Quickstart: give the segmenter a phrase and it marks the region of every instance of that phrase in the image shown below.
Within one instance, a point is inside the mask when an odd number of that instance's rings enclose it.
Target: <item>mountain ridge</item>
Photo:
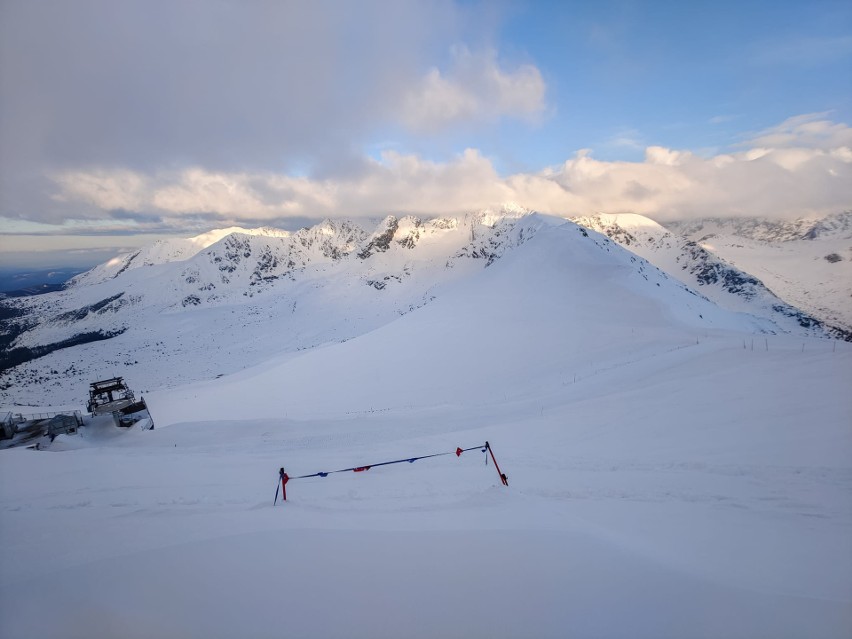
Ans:
[[[652,220],[636,214],[600,214],[573,218],[576,223],[600,232],[656,265],[685,284],[693,287],[724,307],[746,310],[742,302],[755,302],[767,314],[775,312],[796,318],[804,328],[809,328],[815,321],[780,299],[757,278],[736,268],[703,247],[698,243],[676,234]]]
[[[769,223],[769,228],[787,230],[766,235],[767,221],[759,219],[747,220],[706,220],[683,224],[667,223],[668,229],[721,259],[730,265],[760,280],[765,287],[789,304],[829,325],[837,327],[847,332],[852,331],[852,212],[846,211],[817,220],[805,219],[791,222]]]
[[[759,217],[710,217],[697,220],[677,220],[666,222],[665,227],[679,234],[695,238],[699,241],[710,238],[721,232],[763,242],[786,242],[804,239],[824,238],[833,236],[843,239],[852,239],[852,209],[819,218],[805,217],[788,220],[777,220]]]
[[[644,259],[627,252],[609,238],[565,220],[513,207],[497,211],[486,210],[452,218],[387,217],[369,233],[352,221],[327,221],[294,233],[230,232],[186,259],[176,259],[173,251],[148,251],[152,263],[157,256],[163,262],[113,270],[110,278],[81,278],[61,292],[6,303],[15,315],[4,322],[6,355],[16,351],[16,363],[29,351],[48,354],[4,372],[0,399],[34,395],[43,384],[66,388],[65,375],[70,369],[94,378],[109,377],[116,368],[136,367],[142,357],[143,389],[228,374],[276,354],[288,355],[328,343],[340,343],[376,329],[431,303],[451,288],[489,267],[543,231],[566,225],[569,234],[591,242],[598,263],[590,273],[606,273],[619,264],[642,282],[654,281],[651,298],[661,286],[678,299],[684,285]],[[704,310],[722,323],[752,332],[787,332],[815,336],[830,335],[819,321],[761,296],[747,296],[740,290],[730,311]],[[183,373],[158,371],[183,358],[200,358],[196,369]],[[577,277],[583,270],[569,260],[562,275],[551,273],[553,279]],[[74,342],[80,335],[98,339],[97,348]],[[552,244],[550,250],[571,250],[569,242]],[[709,268],[703,276],[726,276]],[[74,349],[53,347],[73,343]],[[701,297],[689,288],[690,297]]]

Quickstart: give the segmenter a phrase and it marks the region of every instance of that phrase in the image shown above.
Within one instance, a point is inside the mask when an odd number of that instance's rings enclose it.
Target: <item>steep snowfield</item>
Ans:
[[[788,302],[827,322],[835,323],[852,331],[852,239],[794,240],[779,244],[769,244],[735,237],[718,235],[713,237],[704,237],[699,244],[742,269],[758,277]]]
[[[599,214],[573,218],[577,223],[606,235],[725,308],[770,318],[786,331],[793,332],[821,324],[836,337],[852,339],[852,314],[847,317],[813,303],[807,287],[816,286],[812,253],[830,250],[824,239],[818,244],[791,240],[790,233],[801,228],[799,224],[788,224],[779,228],[773,225],[747,224],[743,220],[724,226],[730,231],[761,238],[774,237],[774,242],[746,239],[742,236],[723,236],[730,239],[728,248],[719,252],[715,235],[702,235],[699,231],[709,228],[718,229],[721,222],[695,222],[688,225],[673,224],[674,232],[644,216],[632,214]],[[841,278],[830,283],[820,282],[821,293],[829,297],[828,306],[844,307],[852,289],[852,278]],[[767,286],[764,277],[773,267],[773,254],[784,254],[788,259],[789,276],[795,281],[788,281],[801,295],[791,294],[789,285],[780,286],[772,274],[767,278],[771,285]],[[835,243],[839,246],[845,242],[847,251],[852,258],[852,242],[840,239]],[[740,250],[747,259],[732,259],[732,251],[727,249]],[[843,275],[846,267],[834,268],[834,276]],[[814,222],[808,227],[813,231]]]
[[[673,230],[741,269],[757,277],[777,295],[789,303],[828,323],[852,330],[852,212],[845,212],[816,222],[799,220],[785,225],[727,220],[711,220],[670,225]]]
[[[486,269],[470,267],[467,276],[448,280],[430,303],[342,342],[277,356],[239,373],[147,394],[157,430],[120,432],[107,422],[93,422],[80,437],[60,436],[48,451],[0,450],[0,637],[842,637],[852,633],[852,344],[755,332],[763,320],[722,310],[596,234],[535,215],[512,227],[509,248]],[[474,447],[488,440],[509,483],[507,489],[479,451],[308,479],[290,480],[287,504],[272,505],[279,466],[294,476]]]

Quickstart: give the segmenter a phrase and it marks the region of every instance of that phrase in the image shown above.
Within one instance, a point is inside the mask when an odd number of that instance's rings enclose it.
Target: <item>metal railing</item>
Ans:
[[[9,413],[9,418],[12,423],[18,424],[32,421],[45,420],[61,415],[65,415],[74,417],[79,427],[83,425],[82,413],[78,410],[74,410],[72,411],[65,411],[23,414],[24,413]]]

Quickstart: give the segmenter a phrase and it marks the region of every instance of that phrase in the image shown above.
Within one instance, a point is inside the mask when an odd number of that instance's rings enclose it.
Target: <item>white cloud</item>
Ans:
[[[145,200],[151,188],[151,179],[142,174],[127,170],[96,170],[94,171],[69,171],[56,174],[53,179],[60,185],[61,189],[54,199],[61,202],[81,202],[93,205],[99,209],[110,210],[120,209],[127,210],[139,210],[150,203]]]
[[[420,74],[435,54],[468,37],[488,38],[487,28],[474,28],[454,2],[422,2],[418,0],[329,0],[321,2],[244,2],[45,0],[36,3],[0,1],[0,215],[34,215],[44,220],[41,179],[46,169],[68,171],[83,167],[129,167],[151,173],[166,167],[202,166],[228,171],[309,164],[327,173],[352,170],[347,153],[368,143],[370,135],[396,114],[409,89],[420,84]]]
[[[315,180],[270,173],[216,173],[199,168],[168,174],[147,175],[124,171],[73,172],[56,176],[57,198],[67,202],[89,203],[104,214],[117,206],[160,215],[169,220],[198,213],[212,213],[225,220],[237,222],[242,219],[279,221],[289,217],[360,216],[407,213],[434,215],[474,210],[511,200],[544,212],[567,215],[601,212],[635,212],[663,220],[691,217],[753,215],[783,217],[835,212],[852,207],[852,149],[843,143],[851,138],[852,128],[842,124],[802,115],[760,134],[753,142],[761,145],[711,157],[656,146],[648,147],[643,162],[597,160],[585,149],[560,165],[537,172],[500,176],[490,160],[471,148],[447,162],[433,162],[414,155],[385,150],[380,160],[365,159],[366,170],[355,178]]]
[[[690,152],[676,151],[662,147],[656,146],[646,147],[645,154],[646,163],[653,164],[671,166],[676,166],[680,164],[691,156]]]
[[[842,123],[837,123],[827,119],[831,112],[822,112],[799,115],[789,118],[780,124],[757,133],[740,146],[778,148],[795,147],[825,149],[825,150],[842,147],[852,147],[852,128]]]
[[[299,210],[330,210],[334,189],[262,172],[309,167],[313,174],[340,178],[360,173],[368,162],[356,152],[384,133],[410,140],[455,125],[498,124],[503,117],[535,121],[545,110],[545,81],[533,64],[509,65],[492,49],[451,47],[458,42],[499,42],[493,25],[454,1],[380,0],[309,2],[215,2],[200,12],[196,2],[45,0],[41,2],[0,3],[0,181],[0,216],[23,216],[51,223],[86,214],[80,203],[104,210],[162,210],[185,214],[197,209],[228,216],[254,210],[265,216],[296,215]],[[437,52],[453,51],[448,63],[435,63]],[[48,200],[51,182],[59,182],[58,196]]]
[[[453,63],[449,71],[443,73],[434,67],[404,96],[401,117],[403,123],[416,131],[433,131],[460,123],[483,119],[493,121],[503,117],[512,117],[533,121],[543,113],[546,107],[545,98],[546,88],[545,83],[537,67],[527,64],[510,71],[501,68],[495,52],[491,50],[480,53],[473,53],[466,48],[460,47],[453,51]]]
[[[155,190],[151,197],[151,204],[157,209],[174,213],[189,213],[201,211],[232,215],[244,211],[266,212],[270,207],[253,191],[244,174],[230,174],[218,172],[210,172],[195,168],[181,172],[176,181]]]

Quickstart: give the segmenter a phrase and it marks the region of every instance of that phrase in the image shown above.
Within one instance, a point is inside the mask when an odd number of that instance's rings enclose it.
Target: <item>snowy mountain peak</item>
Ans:
[[[803,239],[852,239],[852,211],[845,211],[819,219],[804,217],[792,220],[781,220],[762,218],[710,218],[695,220],[666,222],[666,227],[677,233],[698,241],[704,241],[719,236],[734,236],[749,240],[765,242],[790,242]]]
[[[499,209],[495,210],[487,208],[476,213],[471,216],[474,223],[492,228],[501,223],[511,223],[520,218],[526,217],[534,212],[513,202],[503,203]]]
[[[852,331],[852,211],[846,211],[818,219],[806,218],[790,221],[756,218],[695,220],[687,222],[670,222],[665,225],[672,231],[741,270],[757,276],[775,294],[787,302],[828,324]]]
[[[817,222],[803,235],[803,239],[852,239],[852,210],[829,216]]]
[[[310,228],[303,228],[293,235],[292,251],[296,251],[303,259],[316,258],[328,258],[337,260],[351,253],[364,241],[366,234],[358,225],[349,220],[337,220],[325,219],[319,224]]]
[[[640,230],[662,234],[669,233],[669,231],[655,221],[645,216],[631,213],[623,213],[619,214],[599,214],[594,217],[604,224],[613,224],[629,230]]]
[[[358,258],[366,259],[374,253],[387,251],[396,233],[399,226],[397,218],[393,216],[387,216],[378,226],[377,228],[369,238],[366,244],[358,254]]]
[[[233,234],[237,234],[264,237],[279,237],[277,238],[289,237],[291,233],[285,230],[269,227],[260,227],[249,229],[241,227],[233,226],[225,228],[212,230],[184,240],[179,239],[158,241],[153,245],[162,244],[167,245],[172,243],[179,244],[187,244],[197,248],[196,252],[209,247],[227,237]]]
[[[642,243],[670,241],[672,237],[671,232],[650,218],[636,214],[597,214],[589,216],[579,216],[571,219],[576,223],[601,233],[628,247],[637,243]]]
[[[397,231],[393,239],[403,248],[412,249],[416,246],[424,230],[424,224],[421,219],[413,216],[406,216],[399,220],[397,226]]]
[[[115,278],[127,271],[142,267],[188,260],[207,248],[234,234],[265,237],[285,238],[291,236],[288,231],[266,227],[247,229],[240,227],[229,227],[209,231],[191,238],[174,238],[157,241],[136,251],[116,257],[70,280],[67,286],[72,287],[94,285]]]
[[[713,234],[697,239],[692,239],[708,228],[718,229],[719,221],[701,221],[688,228],[692,236],[675,234],[654,221],[640,215],[612,215],[602,214],[573,218],[577,223],[606,235],[629,250],[646,259],[688,286],[700,292],[718,304],[731,310],[744,311],[771,318],[782,326],[822,329],[823,322],[828,322],[827,330],[838,337],[849,339],[852,335],[847,323],[832,315],[811,316],[810,307],[804,310],[777,296],[762,280],[716,254],[715,247],[710,241],[721,236]],[[748,228],[767,228],[759,223]]]

